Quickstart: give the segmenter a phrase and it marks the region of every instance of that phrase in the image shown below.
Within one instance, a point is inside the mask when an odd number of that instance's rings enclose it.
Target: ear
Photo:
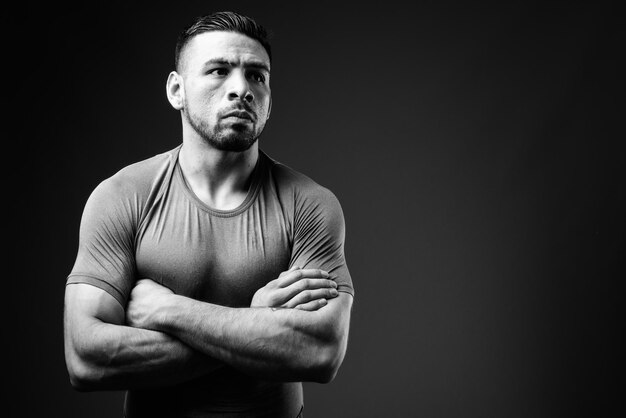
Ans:
[[[272,106],[272,98],[270,95],[270,98],[268,110],[267,114],[266,121],[269,120],[271,112]]]
[[[183,108],[184,98],[184,91],[183,78],[176,71],[172,71],[169,75],[167,80],[166,87],[166,91],[167,97],[172,107],[177,110],[181,110]]]

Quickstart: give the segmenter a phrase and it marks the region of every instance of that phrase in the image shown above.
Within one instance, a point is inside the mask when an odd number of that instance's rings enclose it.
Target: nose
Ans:
[[[228,98],[231,100],[239,100],[244,101],[249,103],[253,101],[254,97],[249,85],[248,81],[242,71],[232,71],[228,86]]]

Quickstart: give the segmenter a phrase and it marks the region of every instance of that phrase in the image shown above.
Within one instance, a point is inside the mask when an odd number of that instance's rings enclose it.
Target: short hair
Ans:
[[[195,18],[191,25],[181,32],[178,38],[175,49],[175,70],[180,71],[181,56],[184,49],[192,38],[202,33],[213,31],[227,31],[239,33],[247,36],[258,41],[265,49],[269,57],[271,64],[271,47],[269,41],[269,37],[266,29],[251,18],[231,11],[222,11]]]

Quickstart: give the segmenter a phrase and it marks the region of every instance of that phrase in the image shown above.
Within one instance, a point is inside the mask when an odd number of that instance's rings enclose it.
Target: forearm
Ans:
[[[310,312],[290,309],[254,308],[230,308],[206,303],[173,294],[162,307],[152,324],[152,328],[175,336],[197,350],[222,361],[248,374],[266,379],[272,379],[286,381],[312,381],[325,382],[331,380],[343,358],[347,339],[337,335],[337,329],[327,324],[321,310],[332,308],[326,307],[314,312]],[[344,318],[339,318],[338,323],[344,322]]]
[[[126,326],[122,307],[107,293],[90,285],[74,284],[67,287],[64,317],[64,334],[66,363],[72,385],[79,390],[120,390],[169,385],[179,383],[210,372],[216,368],[221,367],[222,363],[206,356],[173,337],[160,332]]]
[[[77,390],[122,390],[173,385],[208,373],[221,365],[221,363],[198,352],[182,342],[163,333],[104,323],[91,326],[91,339],[84,341],[77,347],[71,347],[66,350],[72,383]]]

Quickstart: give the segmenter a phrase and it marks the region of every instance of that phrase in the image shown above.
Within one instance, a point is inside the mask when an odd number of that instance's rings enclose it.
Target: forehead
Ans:
[[[258,41],[240,33],[223,31],[211,31],[198,34],[190,40],[184,51],[184,59],[189,66],[200,65],[209,60],[216,59],[243,63],[248,62],[260,62],[265,63],[268,68],[270,67],[269,57],[264,47]]]

